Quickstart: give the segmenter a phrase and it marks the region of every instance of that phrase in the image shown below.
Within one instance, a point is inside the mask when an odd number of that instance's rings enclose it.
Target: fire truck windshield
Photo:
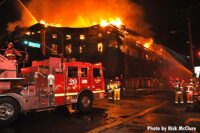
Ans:
[[[101,77],[100,69],[98,68],[93,68],[93,77],[97,78]]]

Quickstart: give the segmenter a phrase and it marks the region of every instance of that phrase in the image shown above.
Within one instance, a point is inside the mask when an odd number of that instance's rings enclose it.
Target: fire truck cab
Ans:
[[[11,74],[9,78],[9,73],[15,72],[16,68],[13,67],[14,70],[10,70],[7,66],[9,60],[5,60],[1,55],[0,62],[0,125],[8,124],[16,120],[20,112],[39,111],[54,109],[59,106],[74,105],[78,110],[83,111],[90,109],[94,100],[103,99],[105,91],[104,87],[105,85],[103,75],[102,67],[101,63],[97,64],[93,64],[85,62],[62,62],[61,58],[53,57],[40,61],[33,61],[31,67],[26,67],[21,69],[20,77]]]

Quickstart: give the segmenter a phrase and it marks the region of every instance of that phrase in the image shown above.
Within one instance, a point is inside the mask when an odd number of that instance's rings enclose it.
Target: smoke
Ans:
[[[17,21],[15,22],[11,22],[7,24],[7,31],[10,32],[14,31],[17,26],[22,27],[23,27],[23,25],[21,21]]]
[[[89,26],[100,23],[101,20],[109,20],[109,18],[114,18],[119,17],[126,26],[132,29],[141,34],[150,35],[151,35],[150,26],[144,20],[144,14],[142,8],[131,1],[129,0],[80,0],[44,0],[31,0],[26,7],[27,7],[31,14],[26,11],[28,10],[22,9],[22,16],[21,21],[23,24],[23,26],[29,26],[36,23],[33,19],[33,17],[37,19],[38,21],[43,20],[48,23],[51,24],[61,24],[62,26],[71,27],[84,27]],[[29,16],[32,14],[34,16]]]

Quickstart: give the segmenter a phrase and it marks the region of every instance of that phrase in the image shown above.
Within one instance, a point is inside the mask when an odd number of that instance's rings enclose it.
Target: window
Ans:
[[[29,36],[30,36],[31,32],[29,31],[28,30],[25,34]]]
[[[58,53],[58,45],[55,44],[51,44],[51,54],[57,55]]]
[[[80,35],[80,40],[85,40],[85,35]]]
[[[112,32],[108,31],[107,30],[107,34],[110,34]]]
[[[100,69],[98,68],[93,68],[93,77],[97,78],[101,77]]]
[[[66,36],[66,40],[70,40],[71,39],[71,35],[66,35],[65,38]]]
[[[145,56],[145,57],[147,61],[150,61],[150,57],[147,53]]]
[[[83,53],[83,49],[82,46],[79,46],[79,53],[82,54]]]
[[[57,34],[52,34],[52,38],[56,39],[57,38]]]
[[[101,52],[102,54],[103,50],[103,44],[104,43],[100,42],[97,44],[97,48],[98,52]]]
[[[73,78],[78,77],[78,68],[76,67],[68,67],[68,77],[72,78],[75,77]]]
[[[100,38],[102,38],[103,35],[101,34],[103,33],[99,33],[98,36]]]
[[[72,50],[72,45],[71,44],[67,44],[65,47],[65,53],[67,54],[71,54]]]
[[[118,44],[119,45],[117,41],[111,41],[109,45],[109,47],[111,47],[118,48]]]
[[[81,77],[87,77],[87,68],[81,68]]]

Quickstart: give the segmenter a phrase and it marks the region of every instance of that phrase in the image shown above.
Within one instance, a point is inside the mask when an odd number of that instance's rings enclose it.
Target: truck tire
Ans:
[[[7,97],[3,98],[0,98],[0,126],[4,126],[12,123],[18,118],[20,111],[20,107],[17,101],[11,98]]]
[[[93,98],[91,94],[87,92],[83,92],[82,95],[81,93],[78,99],[78,110],[82,111],[86,111],[90,110],[93,102]]]

